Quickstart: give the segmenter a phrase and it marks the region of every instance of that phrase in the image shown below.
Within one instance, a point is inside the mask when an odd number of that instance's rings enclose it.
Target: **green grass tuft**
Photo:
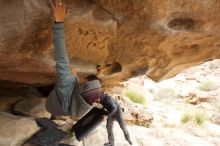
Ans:
[[[197,126],[203,126],[208,119],[209,119],[207,114],[203,111],[196,110],[194,111],[189,111],[184,113],[181,119],[181,122],[184,124],[188,123],[192,123],[196,125]]]
[[[142,94],[135,91],[124,91],[124,93],[123,94],[129,98],[129,99],[135,103],[137,103],[145,105],[147,102],[145,96],[144,98],[144,94],[143,96]]]
[[[183,122],[184,124],[192,121],[193,117],[191,114],[187,113],[186,113],[182,116],[181,120],[182,124]]]

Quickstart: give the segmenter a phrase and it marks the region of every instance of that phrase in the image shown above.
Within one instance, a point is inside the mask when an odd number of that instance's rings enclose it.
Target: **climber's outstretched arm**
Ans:
[[[53,34],[54,54],[56,63],[56,68],[58,80],[57,81],[57,86],[61,88],[65,87],[71,84],[76,81],[76,77],[72,75],[71,69],[69,67],[69,60],[66,49],[64,31],[64,22],[67,15],[67,9],[63,1],[64,0],[50,0],[53,11],[54,18],[53,33]]]

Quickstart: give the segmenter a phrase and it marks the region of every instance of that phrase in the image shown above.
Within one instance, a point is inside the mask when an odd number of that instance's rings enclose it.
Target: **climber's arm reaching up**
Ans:
[[[67,10],[65,5],[62,0],[51,0],[51,4],[53,11],[54,18],[53,33],[53,34],[54,54],[56,63],[56,68],[58,80],[57,80],[59,88],[60,87],[65,86],[71,84],[77,79],[73,76],[72,77],[72,72],[70,68],[69,67],[69,60],[66,49],[64,31],[64,22],[67,14]]]

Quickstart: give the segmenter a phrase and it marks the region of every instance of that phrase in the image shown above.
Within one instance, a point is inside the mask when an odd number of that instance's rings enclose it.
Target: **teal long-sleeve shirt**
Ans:
[[[77,80],[76,76],[73,76],[69,67],[69,60],[66,49],[64,31],[64,24],[62,23],[55,23],[53,27],[53,35],[54,53],[56,64],[55,69],[56,67],[57,77],[57,87],[63,95],[65,97],[63,101],[63,109],[66,113],[68,111],[70,107],[71,97],[74,88],[76,84]]]
[[[53,26],[53,33],[54,55],[56,63],[55,67],[57,74],[57,82],[55,87],[50,94],[47,101],[46,105],[46,109],[50,112],[55,115],[69,115],[73,116],[80,117],[87,113],[92,107],[92,106],[86,103],[86,102],[81,96],[79,92],[79,85],[77,76],[74,76],[71,72],[70,68],[69,67],[69,61],[66,49],[65,41],[64,28],[64,24],[62,23],[55,23]]]

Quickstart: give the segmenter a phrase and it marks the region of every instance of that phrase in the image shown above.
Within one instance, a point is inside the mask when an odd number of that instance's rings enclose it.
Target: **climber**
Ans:
[[[51,6],[53,10],[54,21],[53,28],[53,35],[54,53],[56,64],[55,66],[57,74],[57,81],[56,85],[49,95],[46,104],[46,109],[54,115],[68,116],[72,116],[77,118],[81,118],[93,108],[93,103],[100,103],[103,107],[103,112],[107,117],[113,117],[108,119],[110,120],[114,117],[121,117],[121,121],[122,119],[121,114],[121,110],[114,100],[109,96],[101,91],[101,84],[99,78],[95,75],[90,75],[79,79],[76,74],[72,74],[71,70],[69,67],[69,61],[65,45],[64,30],[64,22],[67,15],[67,9],[63,1],[64,0],[51,0]]]
[[[67,15],[67,9],[63,1],[64,0],[50,0],[53,11],[54,18],[53,31],[54,54],[56,63],[56,66],[55,66],[57,74],[57,83],[55,87],[51,92],[47,100],[46,107],[47,110],[54,115],[71,116],[78,118],[80,118],[86,114],[90,110],[93,108],[93,103],[100,101],[100,98],[105,98],[104,96],[102,97],[101,86],[100,80],[94,75],[90,75],[83,78],[78,79],[77,75],[73,75],[69,67],[69,61],[66,50],[65,46],[64,29],[64,21]],[[116,110],[116,106],[113,102],[109,102],[108,109],[111,116]]]

